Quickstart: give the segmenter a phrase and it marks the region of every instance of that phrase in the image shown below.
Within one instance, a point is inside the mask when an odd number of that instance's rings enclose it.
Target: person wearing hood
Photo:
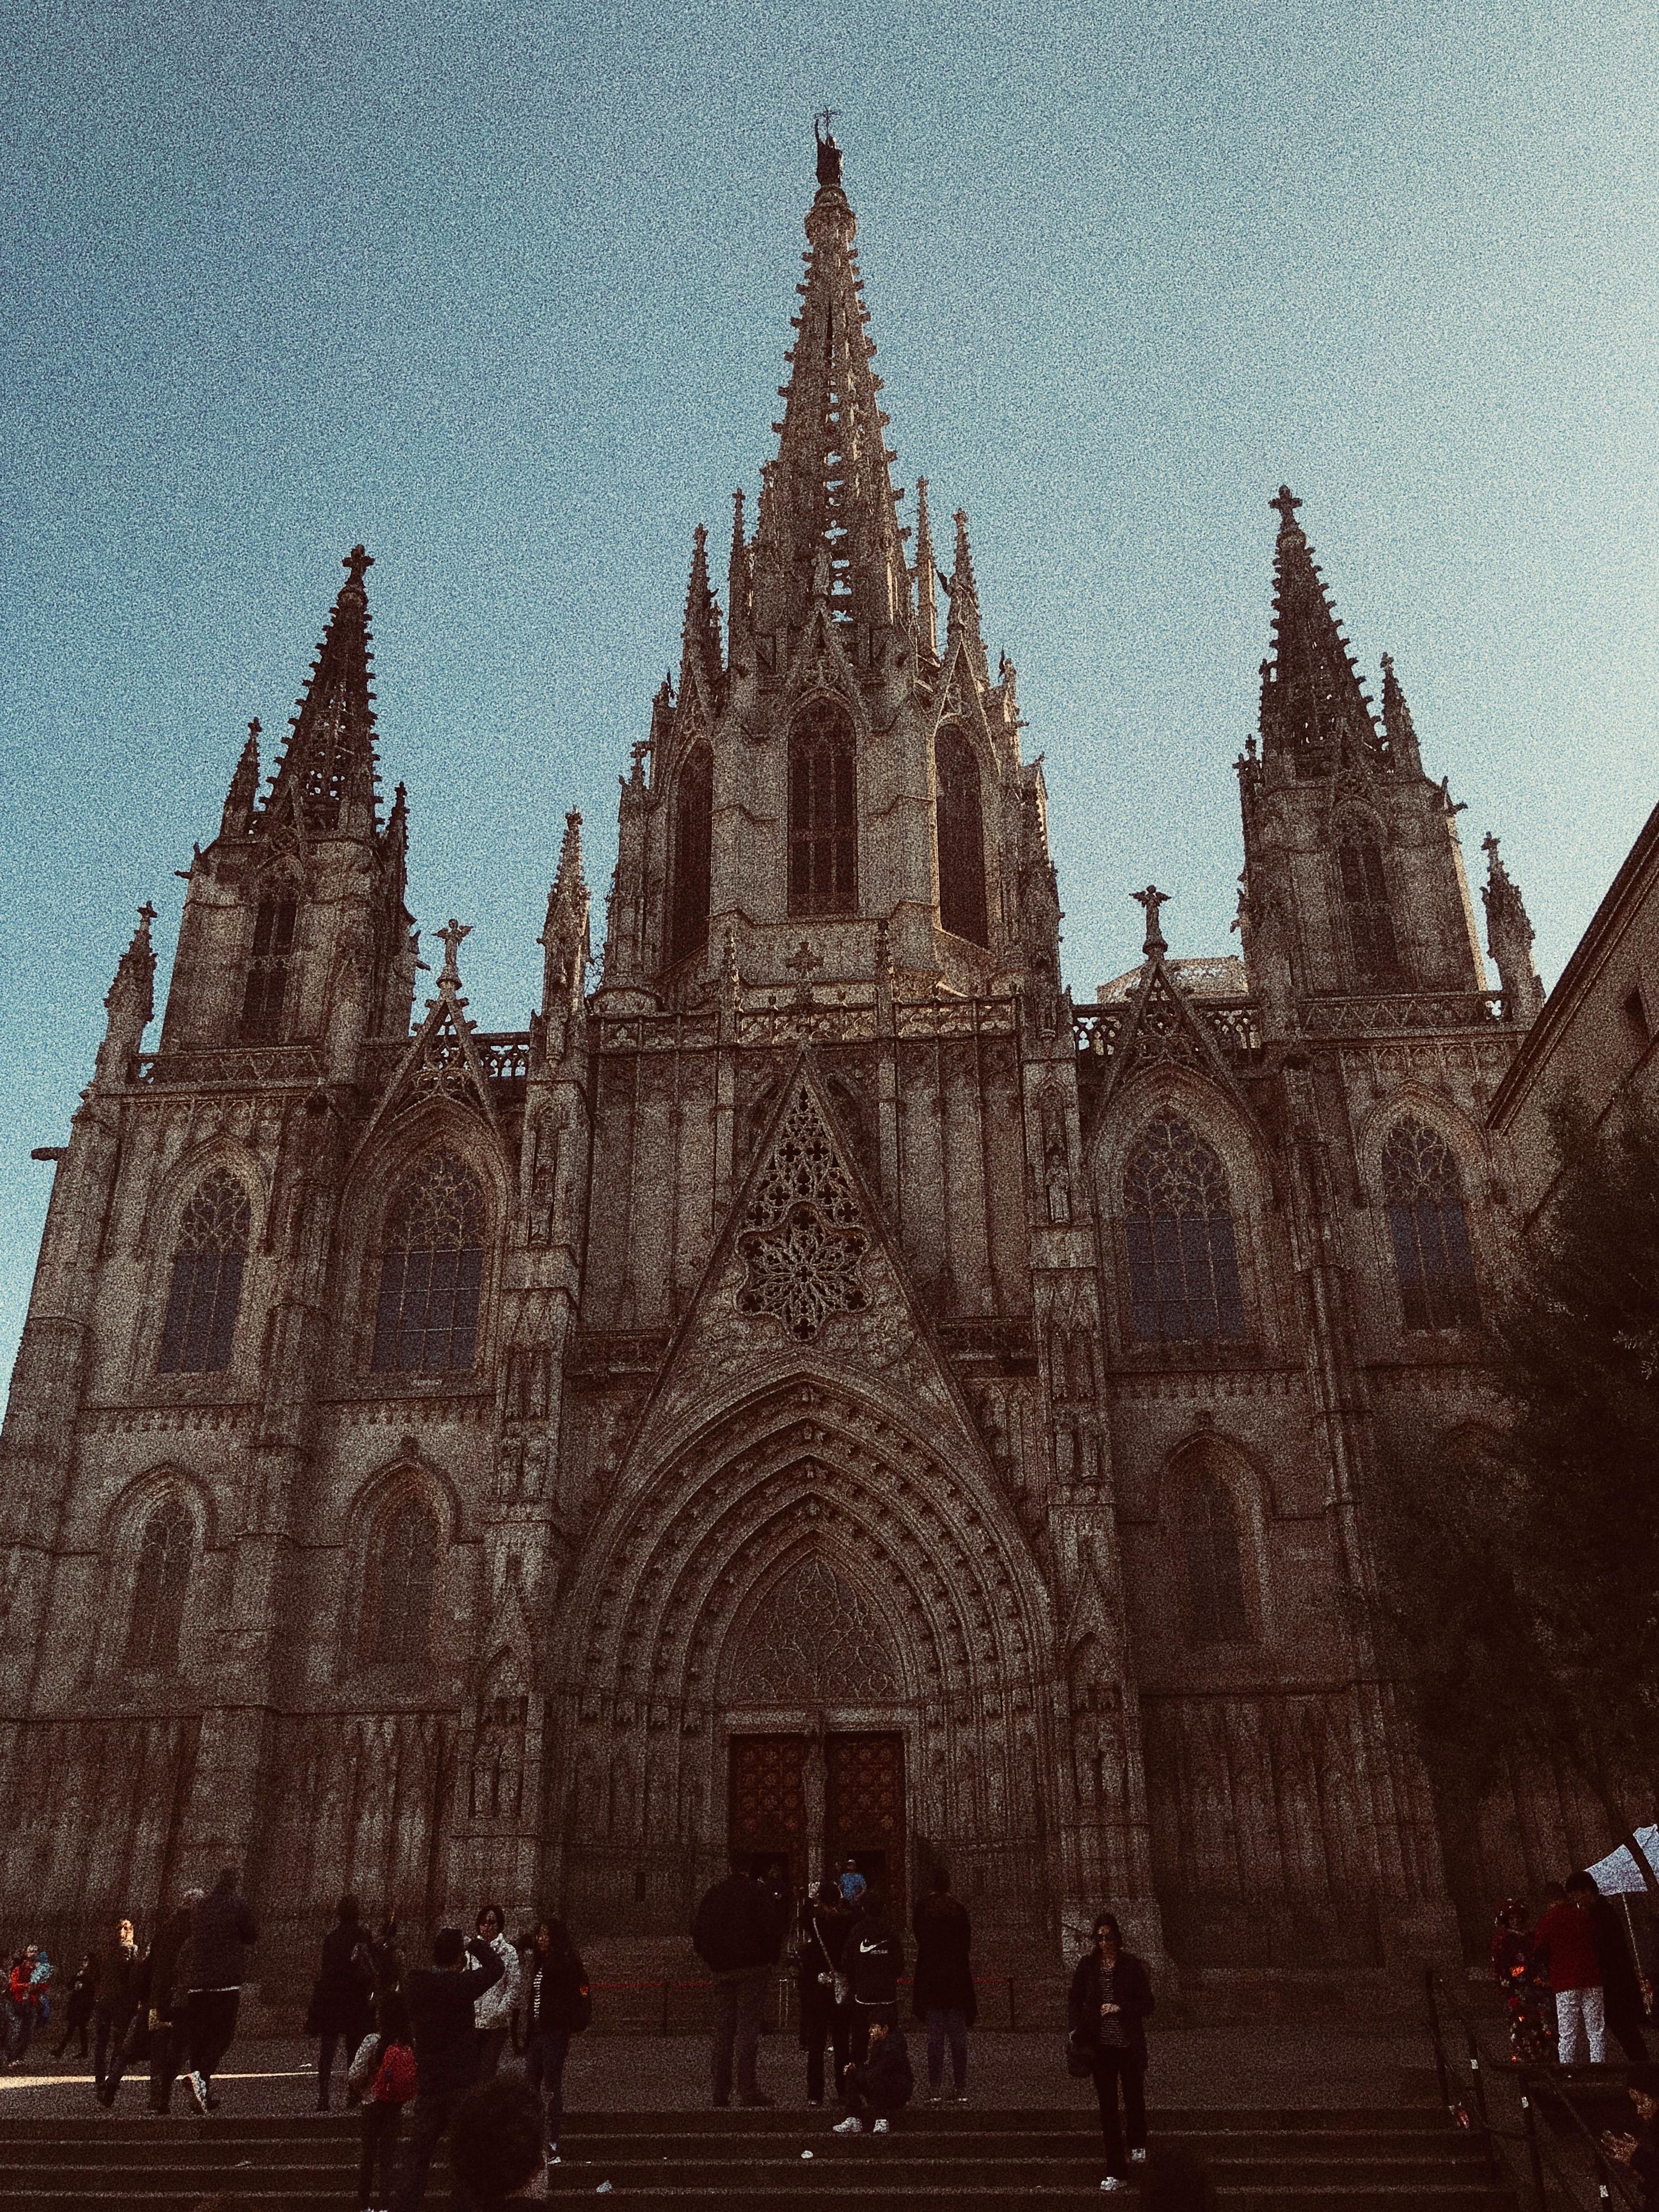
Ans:
[[[257,1943],[259,1931],[246,1902],[240,1892],[236,1869],[227,1866],[195,1909],[190,1933],[189,1997],[186,2021],[187,2069],[184,2077],[187,2091],[198,2112],[204,2114],[217,2106],[211,2080],[234,2039],[248,1946]]]
[[[871,2026],[878,2020],[891,2027],[896,2024],[897,1990],[905,1965],[902,1939],[888,1920],[885,1891],[878,1882],[867,1887],[847,1935],[842,1954],[843,1971],[849,1984],[851,2018],[850,2052],[854,2066],[862,2066],[867,2055]]]
[[[520,1968],[517,1950],[504,1931],[504,1915],[499,1905],[481,1905],[475,1922],[477,1936],[501,1962],[502,1977],[478,1997],[475,2005],[475,2025],[479,2040],[479,2081],[494,2078],[511,2030],[512,2017],[518,2001]]]

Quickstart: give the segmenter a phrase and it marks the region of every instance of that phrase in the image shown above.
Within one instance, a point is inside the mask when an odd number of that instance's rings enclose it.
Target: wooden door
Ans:
[[[858,1859],[867,1877],[878,1871],[888,1892],[890,1918],[902,1926],[906,1907],[906,1845],[903,1737],[898,1734],[831,1734],[825,1743],[829,1769],[827,1820],[827,1863],[831,1870],[838,1869],[849,1855]]]
[[[788,1864],[793,1889],[806,1881],[805,1806],[801,1770],[807,1741],[803,1735],[740,1735],[731,1738],[729,1761],[729,1845],[732,1850],[752,1855],[757,1861],[776,1856]]]

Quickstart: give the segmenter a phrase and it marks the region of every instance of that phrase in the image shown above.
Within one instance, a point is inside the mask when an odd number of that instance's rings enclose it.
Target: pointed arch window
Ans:
[[[1480,1312],[1461,1178],[1449,1146],[1443,1135],[1416,1119],[1399,1122],[1388,1136],[1382,1156],[1382,1186],[1406,1325],[1408,1330],[1434,1330],[1480,1324]]]
[[[669,964],[677,963],[701,949],[708,937],[711,888],[713,761],[709,745],[699,741],[682,761],[675,787],[668,945]]]
[[[954,724],[945,724],[935,738],[936,827],[941,927],[982,946],[989,942],[981,781],[978,764],[966,732]]]
[[[400,1668],[423,1666],[428,1657],[437,1559],[437,1533],[431,1514],[416,1498],[404,1497],[382,1522],[370,1564],[371,1613],[364,1642],[366,1656],[371,1664]]]
[[[1236,1644],[1251,1641],[1237,1516],[1226,1482],[1212,1468],[1200,1467],[1188,1476],[1182,1496],[1182,1534],[1188,1632],[1194,1644]]]
[[[177,1665],[193,1547],[193,1523],[187,1510],[178,1498],[170,1498],[155,1505],[145,1520],[140,1538],[125,1656],[126,1668],[132,1671],[171,1672]]]
[[[1362,983],[1385,986],[1399,983],[1403,976],[1382,856],[1376,840],[1366,825],[1352,822],[1344,827],[1338,848],[1339,876],[1357,979]]]
[[[239,1030],[241,1042],[268,1043],[281,1042],[283,1035],[283,1016],[296,924],[297,902],[294,893],[286,891],[263,897],[258,908]]]
[[[400,1185],[388,1210],[383,1243],[372,1367],[377,1370],[429,1374],[470,1371],[474,1365],[487,1213],[478,1177],[450,1149],[441,1148],[426,1156]]]
[[[251,1210],[246,1190],[238,1180],[224,1170],[215,1170],[197,1187],[182,1212],[173,1261],[157,1364],[161,1373],[220,1372],[228,1368],[248,1243]]]
[[[1224,1173],[1216,1155],[1186,1121],[1167,1110],[1156,1117],[1145,1132],[1128,1162],[1123,1182],[1133,1334],[1144,1341],[1242,1340],[1245,1334],[1233,1222]]]
[[[844,710],[829,700],[811,702],[792,731],[789,746],[788,904],[790,915],[804,916],[851,914],[856,909],[856,810],[854,731]]]

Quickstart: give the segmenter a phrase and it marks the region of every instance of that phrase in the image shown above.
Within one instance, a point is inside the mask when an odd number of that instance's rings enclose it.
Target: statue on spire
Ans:
[[[1146,929],[1143,946],[1143,953],[1148,957],[1166,953],[1168,947],[1161,929],[1159,915],[1162,906],[1169,902],[1170,895],[1164,894],[1150,884],[1146,889],[1131,894],[1132,898],[1143,908],[1146,920]]]
[[[842,152],[830,129],[838,112],[827,107],[815,115],[814,124],[817,154],[817,179],[819,189],[840,190],[842,185]]]

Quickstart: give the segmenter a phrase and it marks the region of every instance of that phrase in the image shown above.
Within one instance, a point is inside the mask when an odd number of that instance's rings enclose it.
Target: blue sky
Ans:
[[[1001,6],[591,6],[52,5],[11,11],[0,52],[9,114],[0,434],[0,776],[6,952],[0,1061],[0,1367],[20,1327],[50,1173],[27,1151],[61,1139],[101,1028],[100,999],[140,899],[155,900],[169,949],[192,842],[210,838],[246,718],[283,727],[353,541],[370,544],[384,775],[411,793],[413,906],[425,927],[461,915],[472,1011],[489,1025],[522,1025],[539,973],[535,939],[566,806],[582,807],[598,892],[611,867],[617,777],[677,641],[692,526],[706,520],[723,545],[731,492],[767,455],[811,181],[811,111],[836,106],[901,474],[969,508],[988,633],[1018,664],[1029,749],[1045,753],[1073,988],[1082,994],[1133,961],[1140,921],[1127,894],[1155,877],[1176,951],[1225,950],[1240,854],[1232,763],[1250,726],[1267,630],[1273,487],[1288,478],[1367,676],[1394,652],[1431,768],[1461,799],[1471,872],[1492,826],[1531,905],[1546,978],[1558,970],[1654,799],[1656,21],[1649,5]]]

